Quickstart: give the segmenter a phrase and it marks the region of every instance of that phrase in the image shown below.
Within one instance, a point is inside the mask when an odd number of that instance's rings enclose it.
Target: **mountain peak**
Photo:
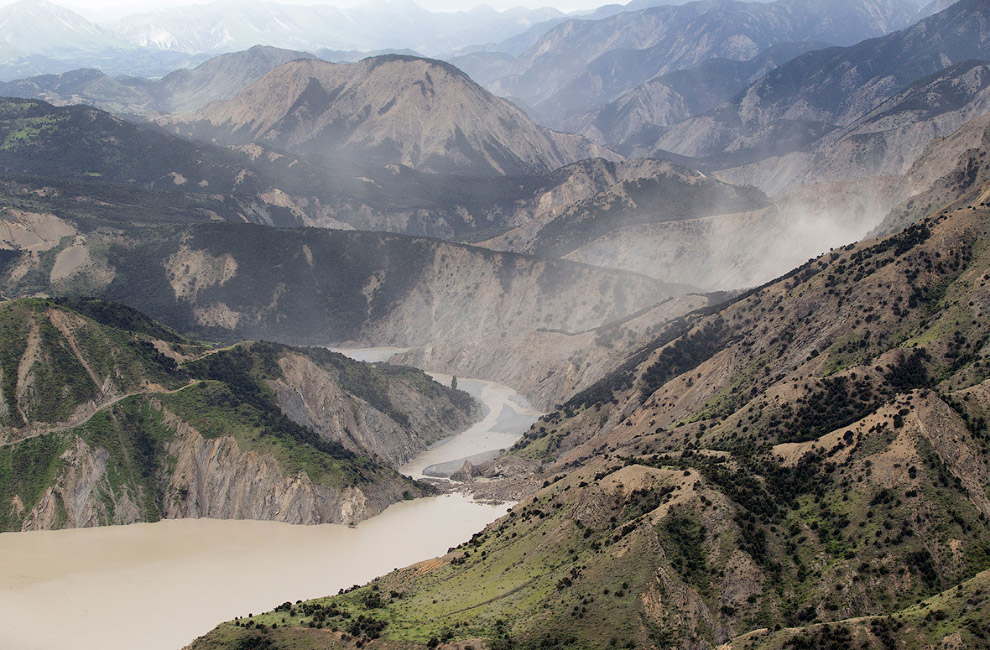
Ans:
[[[475,175],[524,174],[548,171],[583,158],[596,156],[614,159],[618,156],[577,137],[554,133],[537,126],[521,111],[482,88],[456,67],[442,61],[389,53],[350,64],[337,64],[316,60],[298,60],[281,65],[229,101],[208,106],[196,113],[171,120],[181,131],[236,146],[253,141],[298,155],[340,157],[368,166],[400,164],[426,171]]]

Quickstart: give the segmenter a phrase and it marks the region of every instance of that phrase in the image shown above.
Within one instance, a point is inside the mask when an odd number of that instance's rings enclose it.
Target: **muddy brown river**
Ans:
[[[508,506],[479,504],[464,495],[454,494],[395,504],[380,515],[351,528],[339,525],[295,526],[272,522],[198,519],[90,529],[0,534],[0,609],[3,613],[0,650],[56,650],[67,648],[177,650],[225,619],[271,609],[284,601],[317,597],[367,581],[390,570],[443,554],[503,514]],[[486,403],[486,420],[430,450],[401,469],[419,477],[428,466],[452,462],[510,446],[538,415],[511,388],[464,378],[459,384]],[[375,351],[353,351],[366,358],[379,359]]]

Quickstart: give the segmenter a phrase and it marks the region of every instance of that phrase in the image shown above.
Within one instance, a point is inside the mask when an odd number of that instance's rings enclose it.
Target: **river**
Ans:
[[[0,650],[55,650],[66,648],[177,650],[225,619],[268,610],[285,601],[323,596],[370,580],[395,568],[441,555],[502,515],[508,506],[476,503],[463,494],[452,494],[396,504],[378,516],[351,527],[337,525],[293,526],[274,522],[192,519],[100,528],[0,534],[0,610],[3,614]],[[418,478],[443,465],[460,467],[466,457],[481,458],[513,443],[537,415],[513,389],[481,380],[459,379],[459,387],[481,399],[487,411],[484,420],[458,435],[441,442],[401,469]],[[399,350],[346,350],[348,356],[371,361],[385,360]]]

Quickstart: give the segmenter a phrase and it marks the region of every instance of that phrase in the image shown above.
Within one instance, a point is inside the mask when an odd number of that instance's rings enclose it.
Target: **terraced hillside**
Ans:
[[[987,647],[985,572],[990,566],[990,457],[987,404],[990,397],[990,211],[985,204],[990,186],[978,185],[952,205],[893,236],[838,249],[720,307],[709,308],[672,323],[619,370],[542,419],[508,457],[475,471],[485,475],[543,468],[544,487],[484,531],[443,558],[391,573],[371,584],[325,600],[285,605],[273,612],[224,624],[192,647],[320,647],[332,642],[375,647],[716,647],[862,647],[866,648]]]
[[[475,404],[466,394],[438,385],[417,369],[361,364],[325,350],[292,348],[266,343],[244,343],[223,349],[206,348],[128,308],[103,301],[24,299],[0,302],[0,530],[82,527],[186,517],[273,519],[293,523],[352,522],[376,514],[395,501],[431,492],[429,488],[398,475],[393,468],[423,451],[428,443],[466,427],[476,415]]]

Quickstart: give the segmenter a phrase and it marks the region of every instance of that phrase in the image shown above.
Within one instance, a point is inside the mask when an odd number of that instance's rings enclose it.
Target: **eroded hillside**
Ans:
[[[394,55],[368,58],[352,65],[303,60],[289,63],[274,70],[229,101],[215,103],[193,113],[170,118],[167,123],[179,133],[229,145],[262,144],[286,153],[318,155],[329,161],[350,160],[367,167],[401,164],[425,171],[471,175],[493,175],[545,173],[569,163],[592,157],[620,158],[608,150],[578,136],[553,132],[536,125],[520,109],[488,93],[455,67],[439,61]]]
[[[251,342],[219,350],[206,349],[132,310],[113,303],[87,300],[53,301],[28,299],[0,302],[0,324],[4,332],[0,355],[0,529],[17,530],[94,526],[186,517],[271,519],[291,523],[354,522],[378,513],[393,502],[431,492],[427,487],[400,476],[393,468],[421,453],[429,443],[466,427],[478,413],[469,396],[436,384],[417,369],[361,364],[325,350],[292,348]]]

